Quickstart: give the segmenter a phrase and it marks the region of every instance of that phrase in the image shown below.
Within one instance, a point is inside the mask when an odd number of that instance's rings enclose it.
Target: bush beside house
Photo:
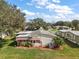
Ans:
[[[55,37],[54,39],[55,43],[55,47],[53,48],[58,48],[63,49],[63,46],[62,45],[64,44],[63,39],[59,37]]]
[[[25,46],[28,47],[32,46],[32,43],[27,41],[28,42],[21,42],[21,46]]]

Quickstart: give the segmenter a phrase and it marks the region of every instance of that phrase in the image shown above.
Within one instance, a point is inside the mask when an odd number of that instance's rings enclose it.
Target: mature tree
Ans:
[[[65,21],[64,24],[64,26],[72,27],[72,23],[68,21]]]
[[[63,26],[64,24],[64,22],[62,21],[58,21],[53,25],[55,25],[58,26],[56,25]]]
[[[73,20],[72,23],[73,27],[75,27],[75,30],[78,30],[79,20]]]
[[[75,28],[75,30],[79,30],[79,20],[72,20],[71,22],[67,21],[59,21],[53,24],[53,25],[58,26],[56,25],[63,26],[67,26],[73,28]]]
[[[56,25],[57,27],[57,25],[61,26],[65,26],[72,27],[72,23],[68,21],[59,21],[55,23],[52,25]]]
[[[40,29],[38,28],[43,27],[46,31],[48,28],[47,29],[48,24],[41,18],[36,18],[32,20],[31,20],[28,25],[28,29],[35,30]]]
[[[13,34],[13,32],[16,32],[18,30],[22,30],[23,29],[25,24],[25,20],[24,15],[26,14],[24,14],[18,9],[16,8],[18,7],[12,6],[8,4],[3,0],[0,0],[0,31],[3,32],[7,32],[9,34]]]

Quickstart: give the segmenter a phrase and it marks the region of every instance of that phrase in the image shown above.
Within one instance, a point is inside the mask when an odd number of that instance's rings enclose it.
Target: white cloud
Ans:
[[[17,7],[17,9],[22,9],[19,7]]]
[[[34,5],[31,3],[26,3],[26,5],[30,6]]]
[[[79,14],[71,14],[73,15],[62,14],[58,13],[60,14],[55,14],[51,15],[43,13],[35,12],[37,13],[31,12],[30,12],[26,10],[27,11],[23,11],[27,14],[30,14],[30,16],[27,16],[27,19],[30,19],[39,18],[37,17],[45,19],[43,20],[47,22],[48,22],[52,23],[50,22],[55,22],[60,20],[63,21],[70,21],[74,19],[79,19]]]
[[[79,14],[75,13],[73,14],[67,14],[69,15],[65,14],[66,15],[62,14],[57,14],[57,16],[61,17],[61,20],[66,21],[71,21],[75,19],[79,20]],[[58,20],[60,20],[59,18]]]
[[[38,13],[33,13],[35,14],[28,17],[26,18],[29,19],[40,18],[44,19],[44,21],[49,22],[51,22],[53,18],[54,17],[50,17],[52,16],[44,13],[42,13],[36,12]]]
[[[49,11],[53,14],[51,15],[47,14],[38,12],[34,13],[36,12],[31,12],[27,10],[23,10],[22,12],[26,13],[28,15],[27,18],[28,19],[33,19],[39,17],[44,19],[44,21],[49,22],[55,21],[54,22],[61,20],[64,21],[70,21],[74,19],[78,19],[79,18],[79,14],[76,14],[73,10],[73,9],[66,5],[63,5],[57,4],[61,2],[60,0],[51,0],[55,3],[53,3],[48,0],[33,0],[29,3],[26,4],[31,6],[33,6],[31,5],[35,6],[35,7],[40,9],[41,8],[45,8],[52,11]],[[54,13],[55,14],[52,13],[53,11]]]
[[[57,6],[54,4],[50,4],[47,6],[45,7],[50,10],[55,8]]]
[[[33,12],[31,12],[27,10],[23,10],[21,11],[27,15],[28,16],[32,16],[36,14]]]
[[[27,19],[31,19],[38,18],[38,17],[44,19],[44,21],[52,23],[50,22],[56,22],[58,20],[63,20],[64,18],[58,15],[51,15],[43,13],[36,12],[38,13],[34,13],[36,14],[29,17],[27,17]]]
[[[36,5],[45,6],[48,2],[48,0],[32,0],[32,2],[38,4]]]
[[[74,13],[70,7],[65,5],[63,6],[56,4],[50,3],[52,4],[50,4],[47,6],[46,7],[47,9],[57,12],[55,13],[67,14],[73,14]]]
[[[74,13],[70,7],[66,6],[58,6],[55,10],[55,12],[65,14],[73,14]]]
[[[32,0],[31,3],[27,3],[28,5],[32,4],[37,8],[42,9],[40,8],[45,8],[57,13],[66,14],[73,14],[75,12],[73,12],[71,7],[70,9],[70,7],[66,5],[62,5],[56,4],[55,3],[60,3],[62,1],[58,0],[52,0],[54,3],[53,3],[48,0]]]
[[[36,8],[40,8],[41,9],[43,7],[39,6],[35,6]]]
[[[79,14],[76,13],[72,15],[69,17],[73,19],[78,19],[79,21]]]
[[[55,3],[60,3],[60,0],[51,0]]]
[[[53,18],[51,15],[43,13],[41,13],[40,17],[44,19],[44,21],[49,22],[51,22]]]

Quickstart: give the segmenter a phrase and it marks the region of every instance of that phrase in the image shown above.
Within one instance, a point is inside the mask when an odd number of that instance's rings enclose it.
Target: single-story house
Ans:
[[[73,41],[71,42],[75,43],[79,44],[79,31],[72,31],[68,32],[68,40]]]
[[[55,25],[56,29],[61,30],[66,30],[73,29],[68,27],[68,26],[56,26]]]
[[[56,34],[59,36],[64,37],[62,38],[67,38],[68,32],[71,30],[59,30]]]
[[[54,44],[54,42],[53,38],[56,37],[55,35],[47,31],[43,30],[39,30],[41,29],[38,30],[29,32],[25,31],[27,32],[21,32],[17,34],[20,34],[16,36],[16,40],[18,47],[22,41],[23,42],[30,41],[32,43],[33,47],[43,47],[50,46],[48,47],[52,48]]]
[[[70,41],[74,43],[79,44],[79,31],[67,30],[59,30],[57,34],[58,35],[69,40]]]

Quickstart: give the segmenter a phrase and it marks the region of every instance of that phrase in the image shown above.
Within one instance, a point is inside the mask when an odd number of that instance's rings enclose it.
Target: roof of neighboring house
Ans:
[[[58,27],[69,28],[68,26],[55,26]]]
[[[69,31],[73,34],[79,36],[79,31]]]
[[[75,31],[69,30],[58,30],[61,32],[66,33],[64,32],[69,32],[75,35],[79,36],[79,31]]]
[[[65,32],[69,32],[71,30],[60,30],[58,31]]]

